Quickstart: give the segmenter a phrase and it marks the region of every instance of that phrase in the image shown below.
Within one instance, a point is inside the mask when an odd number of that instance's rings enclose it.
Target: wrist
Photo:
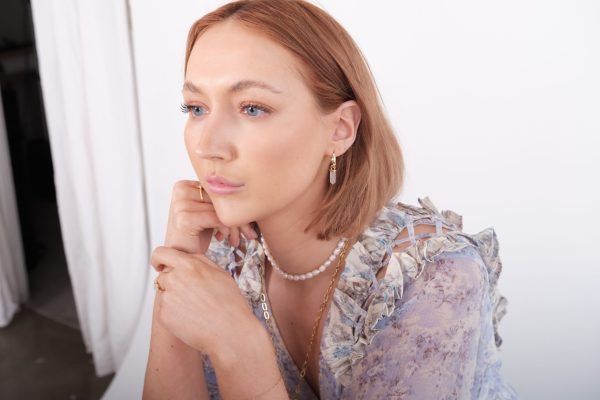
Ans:
[[[258,363],[263,363],[266,357],[273,357],[275,360],[275,355],[270,336],[259,321],[252,315],[251,320],[237,327],[234,332],[230,332],[230,335],[222,336],[216,344],[211,346],[207,353],[214,367],[224,372],[246,367],[252,368]]]
[[[225,345],[215,347],[208,355],[214,368],[221,393],[223,398],[251,398],[288,399],[287,391],[278,364],[277,357],[268,332],[257,319],[253,318],[253,322],[241,327],[236,327],[237,336],[228,342],[222,341]]]

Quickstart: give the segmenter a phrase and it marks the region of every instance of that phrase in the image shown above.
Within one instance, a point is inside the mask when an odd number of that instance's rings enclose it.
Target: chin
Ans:
[[[240,205],[240,202],[228,201],[225,199],[213,199],[213,205],[218,218],[225,226],[231,227],[235,227],[250,223],[253,220],[245,208]]]

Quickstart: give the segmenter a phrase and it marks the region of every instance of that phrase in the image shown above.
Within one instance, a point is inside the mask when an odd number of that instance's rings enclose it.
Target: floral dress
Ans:
[[[467,399],[518,399],[515,389],[502,379],[498,325],[505,312],[507,301],[496,289],[502,266],[498,253],[499,245],[492,227],[471,235],[462,232],[462,217],[451,210],[438,211],[429,198],[418,199],[421,208],[393,200],[384,206],[348,252],[324,325],[320,346],[318,397],[304,379],[301,383],[301,399],[408,399],[414,400]],[[213,238],[206,256],[230,272],[258,318],[265,326],[259,296],[261,285],[260,267],[264,260],[264,250],[259,240],[242,240],[245,253]],[[275,322],[273,339],[284,381],[291,395],[298,382],[299,372],[284,344]],[[212,398],[219,398],[216,376],[208,357],[203,356],[205,377]],[[430,224],[436,226],[436,233],[414,234],[416,224]],[[408,229],[408,239],[395,240],[403,229]],[[409,240],[409,245],[400,251],[393,251],[395,246]],[[377,271],[387,265],[383,278],[376,278]]]

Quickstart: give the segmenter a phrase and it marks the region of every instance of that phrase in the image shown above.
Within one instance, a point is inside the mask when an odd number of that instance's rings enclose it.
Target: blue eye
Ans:
[[[247,115],[254,118],[262,118],[265,114],[269,114],[271,111],[268,107],[252,103],[253,104],[246,104],[241,106],[242,112]],[[206,111],[203,107],[199,106],[182,103],[180,106],[181,111],[186,114],[191,112],[192,116],[197,117],[201,117],[205,115]]]
[[[189,105],[185,103],[181,104],[180,108],[183,113],[187,113],[191,112],[193,116],[198,117],[199,117],[205,114],[205,112],[203,108],[199,106]]]
[[[267,114],[271,111],[267,108],[257,104],[247,104],[242,106],[242,110],[246,110],[245,114],[246,114],[252,117],[259,117],[262,115],[259,113]]]

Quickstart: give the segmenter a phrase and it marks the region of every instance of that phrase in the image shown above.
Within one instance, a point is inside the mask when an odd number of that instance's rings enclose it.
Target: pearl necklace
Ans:
[[[345,242],[349,239],[345,238],[341,238],[333,252],[325,262],[321,265],[313,270],[306,273],[300,274],[291,274],[287,273],[281,269],[273,259],[269,251],[266,242],[261,234],[261,242],[264,248],[265,253],[267,257],[274,269],[276,271],[286,279],[296,281],[309,279],[314,277],[325,271],[337,257],[344,246]]]

